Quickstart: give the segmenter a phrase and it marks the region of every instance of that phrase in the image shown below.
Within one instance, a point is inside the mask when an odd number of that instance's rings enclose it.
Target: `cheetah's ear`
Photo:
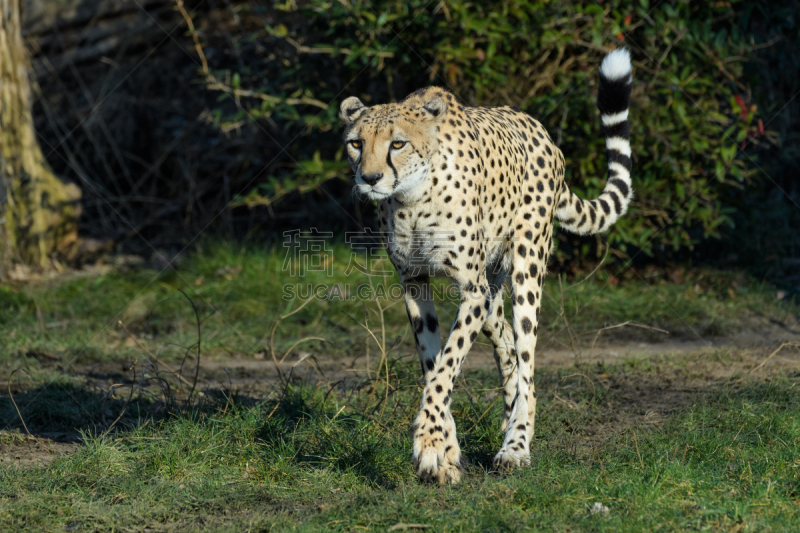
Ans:
[[[447,109],[447,104],[441,97],[435,97],[424,105],[421,109],[426,120],[441,120],[445,116]]]
[[[367,109],[365,105],[361,102],[359,98],[352,96],[343,101],[340,106],[340,118],[347,124],[351,124],[361,116]]]

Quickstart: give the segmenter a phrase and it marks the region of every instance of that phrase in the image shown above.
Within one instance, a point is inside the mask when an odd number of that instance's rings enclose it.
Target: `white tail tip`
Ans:
[[[604,77],[611,81],[619,80],[630,75],[632,69],[631,65],[630,54],[627,49],[621,48],[610,52],[604,59],[600,67],[600,71]]]

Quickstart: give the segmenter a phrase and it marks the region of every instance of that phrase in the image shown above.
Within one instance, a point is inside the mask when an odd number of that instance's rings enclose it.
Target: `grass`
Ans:
[[[197,306],[203,320],[205,357],[251,356],[268,345],[270,329],[277,317],[297,307],[299,299],[285,300],[286,285],[297,286],[290,294],[307,295],[308,286],[338,288],[329,299],[317,298],[297,314],[282,322],[276,336],[276,348],[281,354],[299,338],[314,336],[327,338],[328,344],[311,344],[306,347],[333,357],[363,352],[371,338],[351,317],[362,321],[366,311],[372,325],[379,323],[375,307],[356,297],[370,279],[356,270],[347,274],[349,250],[343,246],[334,247],[331,274],[315,271],[292,277],[284,271],[285,251],[222,245],[195,254],[178,268],[159,270],[145,266],[80,275],[0,288],[0,365],[14,366],[27,356],[31,365],[45,353],[79,364],[138,357],[144,344],[160,350],[162,360],[180,360],[185,353],[178,346],[192,345],[197,339],[192,307],[178,300],[182,289]],[[769,317],[790,325],[800,319],[800,306],[790,301],[775,301],[774,290],[743,275],[701,270],[684,276],[679,284],[627,270],[615,277],[618,267],[610,266],[588,281],[574,286],[551,276],[546,283],[540,330],[545,341],[568,344],[565,317],[576,335],[588,340],[603,326],[630,321],[671,331],[671,338],[695,339],[741,331],[756,322],[760,329]],[[413,348],[402,299],[384,299],[386,327],[392,338],[400,335],[405,349]],[[442,280],[438,309],[443,331],[455,316],[455,300]],[[374,279],[375,286],[396,286],[395,275]],[[649,338],[664,339],[656,333]],[[131,333],[141,342],[132,342]],[[343,294],[354,299],[336,298]]]
[[[573,530],[582,531],[680,531],[691,530],[784,531],[800,529],[800,375],[781,375],[767,383],[739,379],[692,390],[661,419],[638,415],[627,406],[631,393],[661,382],[660,372],[625,363],[537,373],[540,403],[532,466],[505,477],[490,472],[490,461],[501,442],[499,409],[489,409],[493,396],[481,397],[480,388],[494,388],[494,376],[479,372],[467,376],[473,400],[461,388],[452,406],[460,427],[461,444],[471,463],[465,482],[455,487],[433,487],[417,483],[410,461],[411,441],[407,430],[420,396],[414,366],[394,365],[390,381],[394,391],[380,416],[384,386],[368,381],[355,390],[327,389],[293,382],[265,399],[236,398],[192,409],[104,438],[85,434],[81,448],[43,468],[8,467],[0,470],[0,520],[9,531],[48,530],[252,531],[386,530],[396,524],[425,524],[437,531]],[[609,508],[608,513],[590,513],[596,501]]]
[[[362,273],[345,274],[347,264],[333,263],[333,274],[309,273],[298,281],[281,272],[282,253],[219,245],[189,258],[178,269],[159,272],[146,266],[78,274],[0,288],[0,365],[5,371],[0,395],[0,531],[355,531],[359,530],[508,531],[790,531],[800,529],[800,374],[795,363],[747,372],[765,357],[760,351],[732,346],[675,356],[660,355],[537,369],[538,411],[531,466],[506,476],[491,472],[491,460],[502,442],[496,373],[481,369],[464,372],[452,401],[461,445],[469,464],[463,483],[451,488],[419,484],[411,464],[410,425],[420,401],[418,370],[402,302],[382,299],[387,343],[394,346],[380,368],[333,380],[273,379],[254,389],[231,384],[190,396],[188,385],[153,362],[158,358],[175,368],[198,338],[193,311],[178,289],[190,296],[201,317],[203,360],[234,366],[266,350],[275,318],[298,308],[298,301],[281,300],[285,281],[349,285],[352,292],[368,280]],[[670,283],[650,272],[617,273],[611,266],[583,284],[548,279],[539,346],[573,349],[566,325],[584,353],[600,327],[627,321],[670,330],[669,340],[792,330],[800,317],[796,303],[776,300],[773,289],[736,273],[698,271]],[[302,349],[332,363],[369,350],[380,360],[375,340],[357,321],[364,322],[380,340],[380,314],[374,301],[318,299],[279,323],[274,340],[278,357],[304,335],[326,338],[304,344]],[[54,434],[78,441],[78,447],[40,466],[9,459],[53,447],[59,452]],[[637,329],[614,341],[663,340],[662,333]],[[438,306],[445,325],[456,309],[445,295]],[[26,437],[19,413],[36,438]],[[127,404],[130,389],[141,384]],[[624,327],[603,333],[619,335]],[[132,360],[139,376],[130,375]]]

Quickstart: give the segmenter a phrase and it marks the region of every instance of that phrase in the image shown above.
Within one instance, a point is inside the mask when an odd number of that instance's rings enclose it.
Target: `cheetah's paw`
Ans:
[[[526,466],[530,464],[530,455],[528,451],[523,449],[518,450],[514,450],[503,447],[494,458],[493,463],[495,470],[504,471],[508,472],[514,469],[522,466]]]
[[[415,454],[414,461],[418,476],[421,480],[426,482],[437,483],[441,485],[458,483],[461,479],[463,467],[463,461],[459,449],[454,454],[452,449],[447,453],[430,447],[425,449],[418,455]]]

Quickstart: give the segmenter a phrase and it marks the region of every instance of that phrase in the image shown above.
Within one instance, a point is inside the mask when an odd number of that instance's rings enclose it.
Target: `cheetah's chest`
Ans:
[[[388,221],[386,238],[387,250],[395,265],[401,265],[406,274],[414,277],[425,274],[432,276],[447,274],[446,268],[447,264],[448,250],[452,247],[454,230],[442,227],[432,212],[425,210],[414,211],[406,210],[398,210],[391,214]]]

